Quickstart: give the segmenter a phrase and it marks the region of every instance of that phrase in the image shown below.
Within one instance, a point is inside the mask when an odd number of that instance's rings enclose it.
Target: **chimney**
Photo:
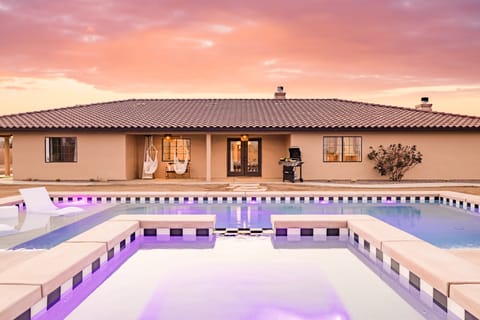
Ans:
[[[422,97],[421,100],[421,104],[415,106],[416,111],[417,110],[428,111],[432,111],[432,105],[431,103],[427,103],[429,102],[429,98],[427,97]]]
[[[274,98],[277,99],[286,99],[286,92],[284,92],[284,88],[283,86],[279,86],[278,85],[277,90],[274,95]]]

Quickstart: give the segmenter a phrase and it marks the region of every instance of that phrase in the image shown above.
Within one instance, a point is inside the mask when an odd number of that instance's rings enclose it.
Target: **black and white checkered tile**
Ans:
[[[441,292],[422,279],[413,272],[395,260],[394,258],[390,257],[354,232],[349,232],[349,242],[363,254],[367,256],[373,261],[377,261],[382,263],[382,268],[385,273],[395,276],[401,285],[407,288],[413,288],[418,292],[419,298],[424,304],[431,308],[434,304],[447,313],[449,319],[467,319],[471,320],[478,319],[471,314]]]
[[[254,204],[258,202],[267,203],[319,203],[323,204],[330,203],[390,203],[434,203],[439,201],[440,197],[436,196],[397,196],[393,195],[389,196],[340,196],[317,196],[313,197],[299,196],[227,196],[218,197],[214,196],[203,197],[191,196],[187,197],[183,196],[168,196],[164,197],[144,196],[53,196],[52,200],[58,202],[66,202],[86,200],[91,203],[131,203],[146,204],[150,203],[165,204],[190,204],[197,203],[201,204],[206,203],[249,203]]]
[[[339,240],[348,240],[348,228],[275,228],[275,237],[285,237],[289,241],[298,241],[302,239],[302,237],[311,237],[315,241],[326,241],[328,237],[338,237]]]
[[[273,234],[273,232],[271,228],[216,228],[214,232],[216,234],[214,235],[223,236],[228,236],[247,235],[255,236],[258,235],[269,235]]]
[[[143,236],[148,237],[181,237],[184,239],[196,239],[196,237],[212,237],[214,229],[210,228],[142,228],[140,231]]]
[[[42,312],[49,309],[62,299],[63,296],[78,287],[86,278],[100,269],[105,263],[113,258],[115,254],[119,253],[122,250],[128,245],[134,241],[140,236],[140,232],[138,230],[129,236],[121,241],[113,248],[91,262],[88,266],[81,270],[70,279],[44,297],[30,308],[16,318],[24,320],[30,319]]]
[[[378,203],[389,204],[429,204],[436,203],[461,209],[480,215],[480,201],[456,198],[452,196],[434,195],[420,196],[422,195],[413,195],[409,196],[392,194],[379,196],[367,195],[359,196],[355,195],[317,196],[287,196],[283,195],[261,196],[210,196],[206,197],[200,196],[131,196],[120,195],[98,196],[89,195],[85,196],[57,195],[52,197],[53,202],[60,202],[85,201],[89,203],[136,204],[147,204],[151,203],[160,204],[192,204],[215,203],[219,204],[224,203],[245,203],[249,204],[262,203],[284,203],[288,204],[301,203],[324,204],[334,203],[337,204],[353,204],[357,203],[372,204]],[[15,204],[21,207],[25,207],[24,202],[20,201]]]

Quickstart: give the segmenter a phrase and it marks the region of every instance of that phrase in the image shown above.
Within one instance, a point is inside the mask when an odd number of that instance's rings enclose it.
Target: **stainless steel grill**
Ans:
[[[289,181],[293,183],[297,180],[303,183],[302,170],[302,166],[304,162],[301,159],[301,150],[297,147],[290,147],[289,150],[289,158],[285,158],[280,160],[278,163],[282,165],[283,171],[283,181]],[[299,169],[299,175],[296,173],[297,169]]]

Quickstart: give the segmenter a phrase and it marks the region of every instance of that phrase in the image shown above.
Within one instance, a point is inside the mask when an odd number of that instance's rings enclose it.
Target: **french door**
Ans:
[[[247,141],[242,141],[238,138],[227,138],[227,176],[261,176],[261,138],[251,138]]]

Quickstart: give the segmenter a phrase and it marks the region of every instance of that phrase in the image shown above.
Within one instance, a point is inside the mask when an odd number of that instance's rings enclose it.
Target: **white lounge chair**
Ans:
[[[51,200],[49,195],[45,187],[37,187],[33,188],[18,189],[22,196],[28,212],[42,213],[56,215],[65,215],[79,213],[85,211],[81,208],[77,207],[66,207],[60,208],[55,205]]]

